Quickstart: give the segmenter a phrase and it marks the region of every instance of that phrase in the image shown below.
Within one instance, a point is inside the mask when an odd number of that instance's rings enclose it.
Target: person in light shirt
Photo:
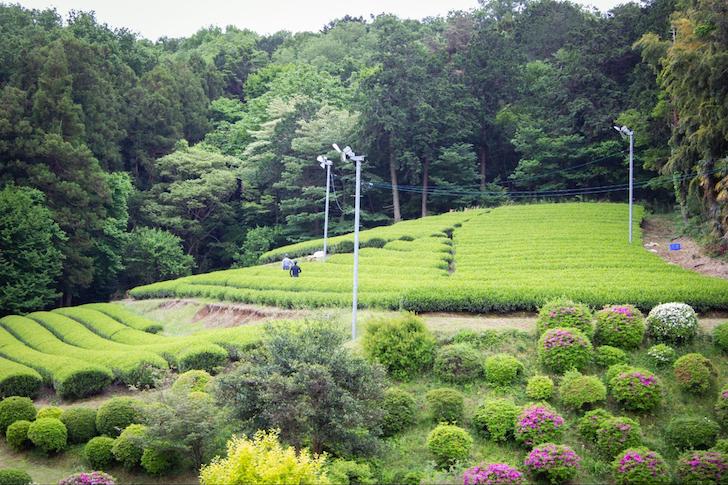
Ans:
[[[283,259],[282,261],[282,265],[281,266],[282,270],[286,271],[290,270],[293,264],[292,260],[288,257],[288,254],[286,254]]]

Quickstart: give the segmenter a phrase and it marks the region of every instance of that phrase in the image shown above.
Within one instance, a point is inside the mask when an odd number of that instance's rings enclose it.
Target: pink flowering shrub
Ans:
[[[728,456],[721,452],[705,451],[690,451],[680,456],[677,463],[676,472],[678,483],[703,484],[713,484],[724,483],[728,475]]]
[[[630,368],[619,373],[608,382],[614,399],[620,403],[624,408],[639,411],[646,411],[657,407],[660,403],[662,395],[662,385],[656,376],[651,372],[643,369],[635,368]]]
[[[597,442],[597,433],[599,429],[603,427],[604,423],[614,416],[604,409],[600,408],[585,413],[577,422],[577,430],[580,436],[586,440],[592,442]]]
[[[538,446],[534,447],[524,461],[524,465],[531,475],[538,480],[546,480],[552,483],[561,483],[573,479],[577,473],[581,459],[570,447],[551,443],[545,443]]]
[[[638,347],[642,342],[645,332],[645,327],[644,318],[642,314],[638,309],[631,305],[615,305],[611,306],[607,306],[595,314],[595,324],[594,341],[602,345],[607,345],[625,349],[630,349]]]
[[[718,398],[715,404],[715,412],[716,418],[719,424],[724,427],[728,427],[728,388],[725,388],[719,393]]]
[[[618,485],[666,485],[670,483],[670,476],[668,467],[661,455],[644,447],[630,448],[622,452],[612,463],[612,469],[615,482]]]
[[[550,300],[541,307],[537,321],[537,330],[539,335],[552,328],[575,328],[590,336],[592,332],[592,314],[588,306],[563,298],[559,298],[554,300]]]
[[[614,417],[605,420],[596,433],[596,443],[598,451],[603,455],[611,459],[625,449],[642,445],[641,429],[639,423],[627,417]]]
[[[555,372],[562,373],[571,369],[581,370],[589,364],[592,358],[592,346],[588,338],[579,330],[572,328],[557,328],[547,330],[540,338],[538,346],[538,354],[541,364],[545,367]]]
[[[515,433],[516,440],[520,443],[530,446],[546,442],[560,442],[563,433],[564,419],[552,409],[548,406],[544,404],[532,404],[525,407],[516,420]]]
[[[116,480],[112,476],[100,471],[94,471],[90,472],[86,472],[76,473],[66,478],[59,481],[57,485],[116,485]]]
[[[515,468],[506,464],[498,463],[475,466],[466,470],[463,476],[463,485],[523,485],[526,483],[524,475]]]

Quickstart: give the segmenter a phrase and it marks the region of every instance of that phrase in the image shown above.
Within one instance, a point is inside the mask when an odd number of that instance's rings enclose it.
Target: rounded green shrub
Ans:
[[[377,319],[369,322],[366,327],[362,344],[365,352],[370,359],[378,362],[383,365],[391,376],[397,379],[409,379],[432,366],[435,357],[436,341],[421,319],[412,314],[408,314],[397,318]]]
[[[484,363],[485,377],[486,382],[495,386],[506,386],[516,381],[523,373],[524,367],[522,363],[513,356],[506,354],[497,354],[486,358]]]
[[[606,345],[626,349],[638,348],[644,338],[645,330],[644,315],[635,307],[631,305],[613,305],[607,306],[595,314],[595,324],[594,341],[602,345]]]
[[[592,358],[592,347],[590,341],[583,333],[576,329],[572,328],[556,328],[547,330],[541,337],[538,344],[538,354],[539,360],[543,366],[557,373],[561,373],[571,369],[581,370],[587,366]]]
[[[85,407],[75,407],[64,410],[59,419],[66,425],[68,433],[68,439],[69,443],[85,443],[97,435],[96,424],[97,410]]]
[[[36,419],[47,418],[54,418],[59,419],[63,411],[60,407],[50,406],[49,407],[45,407],[38,410],[36,417]]]
[[[144,441],[146,433],[146,426],[139,424],[131,424],[126,427],[115,441],[112,449],[112,453],[115,459],[128,469],[132,469],[140,465],[144,449]]]
[[[112,450],[115,443],[115,439],[105,436],[97,436],[88,441],[88,442],[84,447],[84,456],[91,466],[96,469],[104,469],[111,465],[114,460],[114,456]]]
[[[190,370],[183,373],[178,376],[171,388],[173,392],[192,392],[196,391],[201,392],[205,392],[213,377],[207,372],[203,370]]]
[[[384,436],[391,436],[413,425],[416,419],[417,413],[417,405],[414,396],[410,393],[402,389],[396,388],[390,388],[385,391],[381,405],[384,413],[382,423],[382,432]]]
[[[647,354],[651,361],[658,367],[664,366],[673,363],[677,357],[677,352],[673,348],[666,344],[656,344],[649,348]]]
[[[603,427],[606,422],[614,416],[602,407],[588,412],[577,421],[577,432],[586,440],[592,442],[597,442],[598,430]]]
[[[463,383],[472,381],[481,376],[482,370],[482,366],[480,356],[477,351],[467,344],[452,344],[440,348],[437,352],[434,363],[434,372],[442,380],[455,383]]]
[[[440,424],[429,433],[427,440],[427,445],[429,450],[432,454],[438,466],[443,467],[448,467],[460,461],[465,461],[469,456],[473,443],[473,439],[467,431],[455,425]]]
[[[218,345],[212,344],[198,344],[180,353],[177,357],[177,363],[178,369],[182,372],[190,370],[204,370],[211,373],[216,372],[228,362],[229,355],[227,351]]]
[[[697,353],[689,353],[677,359],[673,365],[675,379],[678,385],[683,391],[700,394],[708,391],[715,382],[717,376],[717,372],[711,362],[701,354]]]
[[[140,463],[145,472],[151,475],[158,476],[169,474],[174,468],[178,461],[176,453],[171,447],[165,446],[153,446],[144,449],[141,458]]]
[[[463,421],[464,411],[464,395],[455,389],[447,388],[438,388],[427,392],[426,399],[432,418],[435,422],[441,422],[456,423]]]
[[[645,411],[653,409],[660,404],[662,396],[662,386],[659,380],[654,374],[647,370],[636,368],[632,368],[621,372],[611,379],[610,384],[611,393],[615,400],[626,409],[638,411]]]
[[[14,422],[20,420],[32,421],[36,418],[37,412],[32,400],[26,397],[15,396],[11,396],[0,401],[0,432],[5,433],[8,426]]]
[[[724,427],[728,427],[728,388],[724,388],[719,394],[717,400],[715,404],[715,412],[716,418],[719,424]]]
[[[537,329],[539,336],[550,329],[559,328],[575,328],[587,335],[592,335],[592,313],[588,306],[574,302],[565,298],[558,298],[547,302],[540,308],[537,320]]]
[[[30,424],[28,431],[28,438],[36,447],[47,453],[58,452],[64,449],[67,444],[67,430],[64,424],[58,418],[40,418]]]
[[[514,427],[517,418],[522,409],[509,399],[490,399],[481,404],[475,413],[472,420],[475,427],[486,434],[492,441],[504,441],[513,435]]]
[[[717,423],[704,416],[679,416],[670,420],[665,430],[665,434],[667,441],[679,450],[694,449],[707,449],[711,447],[715,444],[720,429]]]
[[[665,303],[655,307],[650,311],[646,320],[647,328],[647,335],[658,342],[664,342],[680,344],[687,342],[693,339],[697,333],[699,325],[696,313],[689,305],[682,303]]]
[[[62,397],[66,399],[74,399],[81,398],[99,393],[113,382],[113,373],[108,368],[94,364],[87,364],[79,369],[69,369],[61,373],[54,381],[53,385],[56,392]]]
[[[627,448],[638,447],[642,445],[641,427],[638,422],[626,417],[613,417],[605,420],[597,431],[596,436],[596,447],[600,454],[610,459]]]
[[[668,465],[660,454],[644,447],[628,448],[620,453],[612,463],[612,469],[614,480],[617,485],[669,485],[671,481]]]
[[[594,351],[594,355],[593,359],[595,364],[605,369],[617,364],[624,364],[628,363],[628,356],[623,350],[616,347],[605,345],[596,347]]]
[[[715,444],[710,450],[711,451],[717,451],[723,453],[728,453],[728,439],[718,439]]]
[[[554,382],[549,376],[543,375],[537,375],[528,379],[526,390],[526,395],[531,399],[539,401],[543,400],[547,400],[552,397],[554,389]]]
[[[111,399],[98,408],[96,419],[96,427],[99,434],[114,437],[118,436],[125,428],[131,424],[140,423],[142,420],[141,403],[135,399],[123,397],[117,397]]]
[[[372,485],[377,483],[372,474],[370,466],[365,463],[359,463],[349,460],[335,459],[329,467],[328,472],[328,477],[333,484],[340,485]]]
[[[607,391],[606,387],[598,377],[594,376],[583,375],[577,371],[568,371],[563,377],[559,387],[559,394],[561,402],[568,407],[576,409],[602,401],[606,400]]]
[[[20,469],[10,468],[4,468],[0,470],[0,485],[31,485],[33,481],[32,477],[25,471]]]
[[[28,447],[31,443],[28,437],[28,432],[31,422],[26,420],[18,420],[11,424],[6,431],[6,439],[9,446],[14,450],[19,451]]]
[[[713,341],[716,347],[724,352],[728,352],[728,322],[724,322],[716,326],[713,330]]]
[[[705,451],[690,451],[683,454],[678,458],[676,470],[676,475],[677,483],[681,484],[700,485],[725,484],[726,480],[726,470],[728,470],[728,456],[721,452]]]

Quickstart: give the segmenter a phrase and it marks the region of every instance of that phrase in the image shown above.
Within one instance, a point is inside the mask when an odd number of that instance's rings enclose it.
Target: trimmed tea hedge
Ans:
[[[157,322],[148,319],[134,313],[119,305],[111,303],[93,303],[80,306],[82,307],[101,312],[127,326],[134,329],[150,333],[157,333],[163,330],[163,326]]]
[[[13,395],[18,396],[35,397],[43,383],[43,378],[37,371],[32,368],[12,361],[4,358],[0,358],[0,399]]]

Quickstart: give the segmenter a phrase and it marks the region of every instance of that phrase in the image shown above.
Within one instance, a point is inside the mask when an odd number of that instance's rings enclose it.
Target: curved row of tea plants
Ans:
[[[637,206],[634,244],[627,244],[627,205],[594,202],[503,206],[489,211],[482,210],[428,217],[362,232],[369,245],[361,250],[359,272],[359,302],[361,306],[416,311],[453,311],[476,312],[534,310],[547,300],[564,295],[595,307],[628,300],[644,311],[664,301],[683,301],[702,311],[728,309],[728,281],[702,275],[668,264],[642,246],[639,225],[645,211]],[[197,297],[298,308],[347,306],[351,304],[352,262],[351,248],[340,247],[326,262],[303,262],[301,278],[291,278],[275,264],[196,275],[135,288],[129,293],[135,298],[176,297]],[[317,240],[279,248],[263,255],[262,262],[279,260],[286,254],[297,257],[320,249],[321,241]],[[351,235],[332,239],[335,248],[338,240],[349,242]]]
[[[24,316],[7,316],[0,319],[0,397],[12,395],[35,396],[43,384],[52,387],[64,398],[78,398],[99,392],[115,381],[138,387],[151,387],[162,373],[172,367],[182,371],[190,369],[204,369],[212,372],[225,365],[231,359],[236,359],[258,340],[259,328],[252,326],[206,331],[188,337],[171,337],[149,332],[159,330],[159,324],[135,314],[117,305],[105,304],[103,313],[90,306],[57,309],[51,312],[37,312]],[[148,332],[137,329],[146,328]]]

